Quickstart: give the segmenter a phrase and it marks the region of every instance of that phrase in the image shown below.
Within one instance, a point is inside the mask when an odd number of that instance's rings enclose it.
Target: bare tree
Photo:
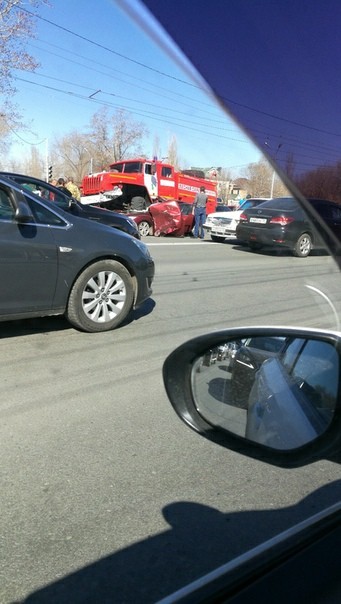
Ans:
[[[83,133],[78,131],[73,131],[55,141],[51,156],[51,162],[54,167],[54,175],[59,176],[72,176],[79,185],[84,175],[101,171],[115,161],[137,155],[142,155],[138,148],[137,144],[146,132],[145,127],[141,124],[132,120],[127,112],[119,111],[111,115],[107,108],[103,108],[93,115],[90,126],[90,134]]]
[[[69,176],[73,177],[76,183],[81,183],[83,176],[93,171],[94,157],[95,151],[90,144],[86,135],[77,131],[73,131],[56,140],[53,145],[53,150],[51,154],[51,164],[53,164],[53,171],[57,178],[61,176],[65,177]]]
[[[305,173],[299,178],[299,187],[306,197],[311,197],[322,198],[341,203],[341,162],[337,162],[336,164],[328,166],[322,166]]]
[[[269,196],[278,197],[288,195],[288,191],[286,187],[275,173],[272,167],[264,157],[258,162],[250,164],[247,168],[245,175],[249,184],[249,194],[253,197],[271,197]]]
[[[34,33],[35,21],[34,16],[24,10],[24,5],[30,4],[35,7],[37,7],[42,4],[48,4],[47,0],[0,0],[0,85],[2,96],[2,101],[0,107],[0,144],[5,145],[12,131],[19,126],[22,127],[18,111],[12,100],[15,89],[12,73],[13,69],[28,71],[33,71],[38,65],[34,58],[25,51],[25,44],[27,39],[34,37]]]
[[[177,140],[174,134],[169,141],[167,154],[168,162],[175,167],[176,170],[180,169],[179,168],[179,162],[177,146]]]
[[[90,127],[90,133],[87,142],[87,147],[94,151],[93,155],[95,166],[95,171],[100,170],[114,161],[113,156],[114,153],[112,136],[110,130],[110,115],[107,108],[103,107],[92,116]]]
[[[132,120],[130,114],[124,110],[118,110],[112,117],[113,136],[114,144],[114,162],[134,155],[142,155],[140,146],[141,140],[147,133],[147,129],[143,123]]]
[[[45,159],[41,155],[39,151],[36,146],[31,146],[30,151],[30,156],[25,160],[24,169],[24,173],[39,178],[45,178]]]
[[[91,127],[88,139],[88,143],[94,151],[93,156],[97,169],[102,169],[114,162],[123,159],[143,154],[140,148],[140,144],[143,137],[147,134],[147,130],[144,124],[133,120],[130,114],[124,110],[120,109],[110,115],[108,109],[104,107],[94,114],[91,121]]]

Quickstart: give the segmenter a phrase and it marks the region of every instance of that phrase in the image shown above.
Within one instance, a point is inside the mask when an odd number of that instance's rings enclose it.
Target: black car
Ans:
[[[62,210],[58,205],[43,198],[8,179],[0,176],[0,279],[2,286],[0,301],[0,321],[63,314],[76,328],[90,332],[99,332],[115,328],[125,319],[134,306],[139,305],[151,295],[151,286],[154,274],[154,264],[147,247],[139,240],[107,225],[73,215],[71,220],[70,212]]]
[[[311,221],[302,208],[294,198],[276,198],[259,205],[255,208],[247,209],[241,214],[239,223],[237,227],[236,234],[239,241],[247,244],[252,250],[258,250],[265,246],[288,248],[292,251],[293,255],[299,257],[307,257],[313,248],[321,248],[325,247]],[[310,199],[310,203],[315,210],[323,216],[331,230],[340,235],[341,231],[341,208],[335,203],[326,200]]]
[[[61,189],[50,184],[38,178],[20,174],[7,172],[0,172],[0,176],[4,176],[13,180],[29,191],[42,198],[53,202],[60,208],[78,217],[93,220],[121,230],[138,239],[141,239],[136,223],[130,218],[119,213],[90,205],[83,205],[74,198],[64,193]]]
[[[238,349],[235,354],[233,361],[230,365],[231,377],[231,396],[235,405],[242,408],[247,408],[249,394],[254,381],[255,375],[258,370],[265,360],[278,354],[284,346],[284,342],[283,338],[277,337],[261,336],[247,338]]]

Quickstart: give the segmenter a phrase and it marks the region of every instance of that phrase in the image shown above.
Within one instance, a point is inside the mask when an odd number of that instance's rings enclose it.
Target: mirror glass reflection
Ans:
[[[198,412],[212,425],[221,427],[250,440],[280,450],[287,450],[297,448],[315,439],[325,431],[331,422],[336,407],[339,385],[339,355],[332,344],[321,339],[308,339],[282,336],[258,336],[223,342],[218,346],[209,350],[195,361],[192,372],[192,389]]]

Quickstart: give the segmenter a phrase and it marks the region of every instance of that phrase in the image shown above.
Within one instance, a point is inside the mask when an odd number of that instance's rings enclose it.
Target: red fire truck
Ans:
[[[208,195],[207,213],[215,211],[217,195],[215,180],[204,179],[204,174],[198,171],[188,170],[177,172],[172,165],[156,160],[150,160],[143,158],[135,158],[114,163],[109,166],[109,170],[83,177],[82,185],[82,203],[91,203],[103,201],[103,194],[117,199],[119,205],[129,206],[133,197],[143,197],[148,205],[161,197],[166,200],[179,200],[189,203],[193,203],[196,194],[203,185]]]

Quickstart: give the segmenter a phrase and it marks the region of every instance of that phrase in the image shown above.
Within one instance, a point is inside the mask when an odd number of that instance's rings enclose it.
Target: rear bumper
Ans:
[[[236,231],[236,238],[246,243],[256,243],[262,245],[266,245],[270,246],[277,245],[290,248],[293,247],[294,239],[280,227],[269,230],[258,229],[254,227],[239,225]]]

